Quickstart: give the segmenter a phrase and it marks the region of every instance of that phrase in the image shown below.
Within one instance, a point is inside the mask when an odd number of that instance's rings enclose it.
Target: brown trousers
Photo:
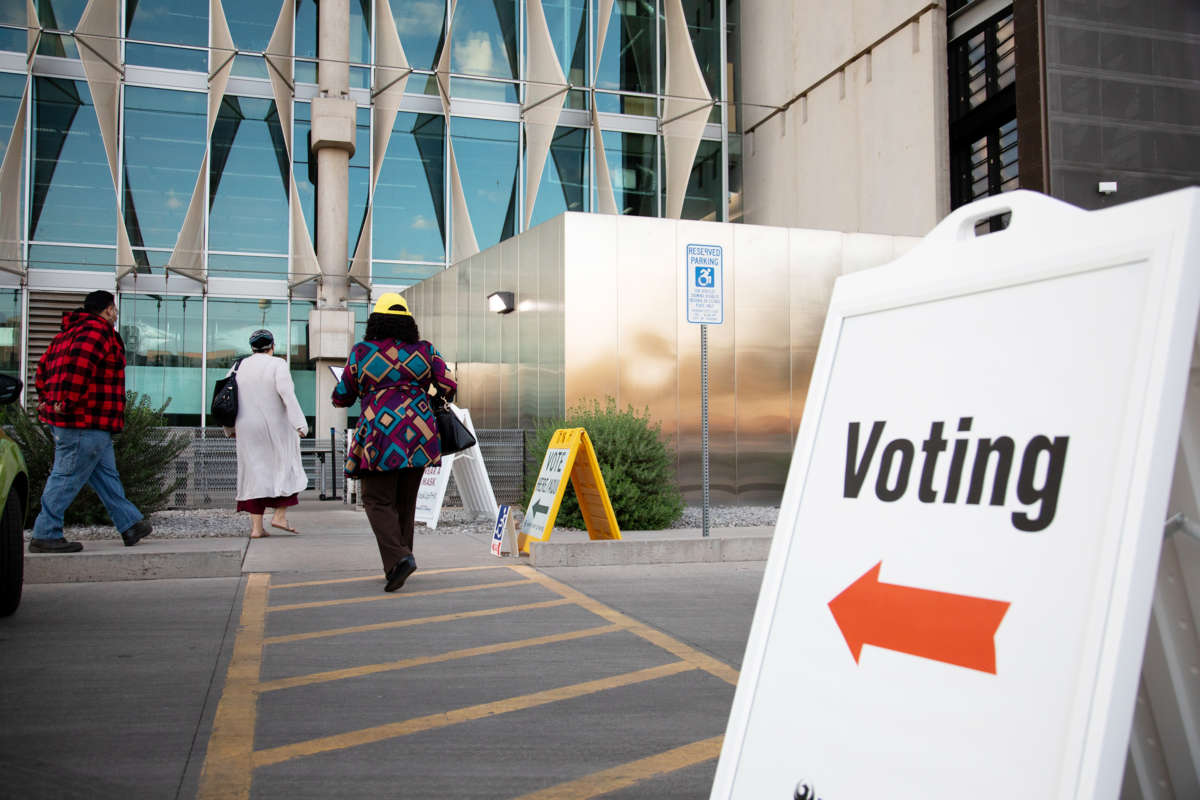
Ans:
[[[385,575],[392,569],[395,564],[413,553],[416,502],[424,467],[410,467],[384,472],[363,472],[359,476],[364,508],[378,544]]]

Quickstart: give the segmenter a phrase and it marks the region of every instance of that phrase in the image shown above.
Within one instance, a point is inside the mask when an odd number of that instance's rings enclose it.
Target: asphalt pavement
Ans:
[[[415,550],[420,568],[398,593],[385,594],[377,549],[362,512],[305,505],[288,515],[301,534],[278,533],[245,546],[241,576],[27,584],[21,607],[0,629],[0,798],[358,798],[706,798],[709,790],[763,571],[763,560],[564,567],[533,566],[532,559],[497,558],[489,552],[490,523],[471,533],[419,532]],[[129,550],[169,561],[168,544],[150,539]]]

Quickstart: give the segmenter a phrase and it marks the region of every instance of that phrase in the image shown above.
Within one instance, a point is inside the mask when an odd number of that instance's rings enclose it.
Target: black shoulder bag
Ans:
[[[236,379],[236,373],[243,358],[239,358],[234,364],[231,374],[216,381],[210,411],[210,417],[218,424],[225,427],[234,427],[236,422],[238,410],[238,393]]]
[[[439,437],[441,454],[446,455],[460,452],[476,445],[476,439],[465,425],[449,407],[445,400],[439,395],[430,399],[433,405]]]

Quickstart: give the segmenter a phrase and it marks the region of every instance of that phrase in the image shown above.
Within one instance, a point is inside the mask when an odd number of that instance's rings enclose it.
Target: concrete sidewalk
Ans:
[[[25,580],[27,584],[144,580],[149,579],[235,577],[252,572],[310,572],[335,573],[382,569],[375,541],[365,514],[342,505],[335,507],[305,504],[289,511],[289,521],[300,533],[292,534],[276,530],[267,538],[160,538],[153,535],[127,549],[118,539],[84,542],[84,552],[66,555],[25,553]],[[533,542],[531,557],[525,562],[540,567],[691,563],[766,560],[774,527],[713,528],[705,539],[698,528],[624,532],[620,541],[589,541],[586,532],[555,530],[548,542]],[[418,526],[414,550],[421,567],[434,568],[497,563],[490,551],[492,523],[484,519],[464,533],[461,525],[447,531]]]

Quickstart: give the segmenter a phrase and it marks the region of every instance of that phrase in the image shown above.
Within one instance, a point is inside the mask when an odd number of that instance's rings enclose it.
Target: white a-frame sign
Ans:
[[[711,797],[846,800],[850,798],[1116,798],[1121,789],[1200,302],[1200,190],[1191,189],[1091,213],[1030,192],[1013,192],[953,212],[911,252],[889,265],[840,278],[833,294]],[[1012,223],[1002,232],[977,237],[976,224],[1009,211]]]

